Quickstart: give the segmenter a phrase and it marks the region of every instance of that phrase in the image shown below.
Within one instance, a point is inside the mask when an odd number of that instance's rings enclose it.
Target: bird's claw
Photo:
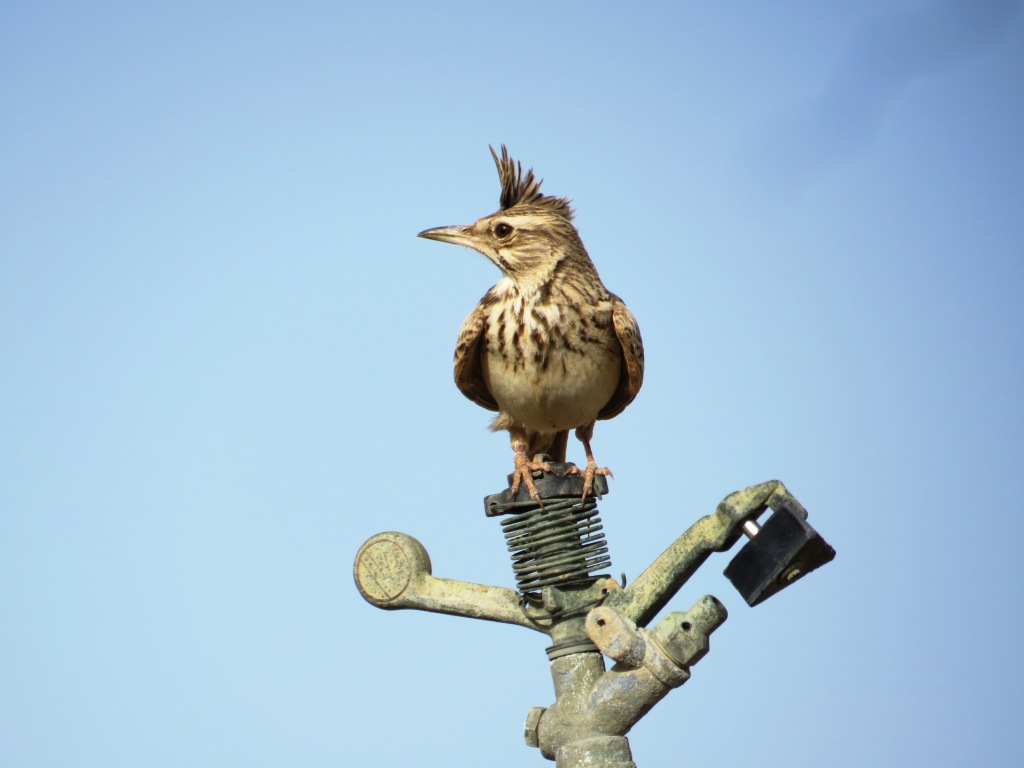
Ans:
[[[515,467],[509,491],[509,499],[515,499],[521,484],[525,486],[532,500],[543,507],[540,495],[536,487],[532,474],[535,470],[554,473],[554,468],[546,462],[529,460],[523,452],[516,452],[514,456]]]
[[[578,466],[574,465],[567,469],[565,475],[582,475],[584,479],[584,485],[581,499],[585,501],[592,491],[595,478],[597,475],[601,475],[614,478],[612,471],[606,467],[598,467],[593,460],[589,460],[585,469],[581,470]]]

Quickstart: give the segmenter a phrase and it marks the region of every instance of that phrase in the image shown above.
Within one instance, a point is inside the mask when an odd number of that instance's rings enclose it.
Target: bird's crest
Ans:
[[[515,161],[509,156],[506,146],[502,144],[500,159],[493,147],[489,147],[498,170],[501,187],[500,206],[501,210],[507,210],[517,206],[526,206],[540,208],[561,216],[570,221],[572,220],[574,213],[567,198],[548,196],[539,191],[543,180],[536,180],[532,168],[523,175],[521,163]]]

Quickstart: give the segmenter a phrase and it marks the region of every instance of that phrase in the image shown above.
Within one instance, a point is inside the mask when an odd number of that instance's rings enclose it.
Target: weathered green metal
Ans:
[[[633,766],[625,734],[672,689],[680,686],[690,677],[689,668],[707,653],[709,636],[727,618],[725,607],[713,597],[705,596],[688,611],[668,614],[652,632],[641,628],[614,608],[603,606],[590,611],[586,620],[587,632],[602,653],[618,663],[605,672],[603,662],[597,654],[579,654],[554,660],[551,664],[557,701],[547,710],[532,710],[527,720],[526,743],[539,747],[544,756],[555,760],[559,768],[584,768],[590,766]]]
[[[525,741],[562,768],[635,768],[626,734],[658,701],[689,678],[690,668],[708,652],[708,638],[726,618],[726,609],[714,596],[705,596],[687,611],[668,614],[651,630],[645,628],[711,554],[729,549],[745,532],[751,536],[756,530],[755,519],[767,509],[783,508],[805,520],[807,512],[779,481],[771,481],[728,495],[711,514],[697,521],[657,558],[627,589],[607,575],[579,576],[578,562],[563,581],[546,573],[541,589],[529,592],[434,577],[426,549],[412,537],[394,531],[372,536],[359,550],[354,567],[355,582],[366,600],[383,609],[415,609],[513,624],[548,634],[553,644],[547,649],[556,698],[552,706],[531,708],[526,720]],[[555,476],[537,478],[543,496],[578,501],[583,479],[566,476],[561,466]],[[484,501],[490,515],[519,513],[523,499],[508,499],[506,493],[489,497]],[[786,585],[787,563],[771,563],[781,581],[768,587],[775,591]],[[606,671],[605,656],[616,663]]]
[[[520,605],[520,596],[514,590],[434,577],[429,556],[421,543],[412,537],[400,532],[385,532],[372,537],[364,543],[357,554],[354,569],[355,582],[362,596],[373,605],[386,610],[413,609],[507,623],[538,629],[524,613]]]

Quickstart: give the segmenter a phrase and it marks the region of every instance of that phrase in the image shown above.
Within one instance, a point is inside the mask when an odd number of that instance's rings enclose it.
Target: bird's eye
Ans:
[[[504,222],[500,222],[494,226],[494,234],[499,238],[506,238],[513,232],[513,227],[507,223]]]

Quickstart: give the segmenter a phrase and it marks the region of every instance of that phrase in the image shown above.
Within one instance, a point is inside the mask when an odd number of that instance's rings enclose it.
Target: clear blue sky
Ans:
[[[0,765],[15,767],[544,765],[520,736],[527,709],[553,701],[542,636],[514,627],[420,613],[377,611],[359,598],[350,573],[357,546],[377,531],[403,530],[425,543],[438,575],[503,586],[513,581],[498,524],[483,517],[481,497],[501,489],[512,462],[505,436],[487,433],[488,414],[457,393],[449,365],[459,323],[498,274],[479,254],[415,238],[422,228],[471,221],[497,208],[498,188],[487,145],[502,143],[546,180],[547,191],[574,198],[580,232],[607,285],[627,300],[643,328],[648,364],[645,388],[624,415],[598,425],[593,447],[617,476],[602,506],[615,569],[633,578],[682,531],[733,490],[776,477],[786,483],[839,554],[833,564],[752,610],[721,575],[729,556],[715,556],[669,606],[679,610],[712,592],[731,610],[689,683],[657,706],[630,737],[638,765],[1005,766],[1024,761],[1021,643],[1024,441],[1024,15],[1017,0],[867,0],[830,3],[13,3],[0,11]]]

